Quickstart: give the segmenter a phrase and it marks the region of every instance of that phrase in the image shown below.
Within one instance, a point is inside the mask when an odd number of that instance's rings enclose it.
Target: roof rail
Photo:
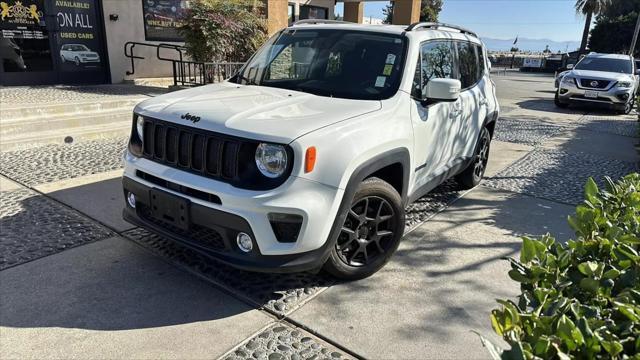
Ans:
[[[457,30],[461,33],[473,36],[478,37],[476,33],[472,31],[462,27],[455,25],[443,23],[429,22],[418,22],[412,24],[405,29],[407,31],[411,31],[423,28],[430,29],[434,29],[447,28]]]
[[[316,19],[302,19],[304,20],[299,20],[295,22],[294,22],[292,26],[303,25],[308,24],[306,25],[319,24],[352,24],[354,23],[343,21],[334,20]]]

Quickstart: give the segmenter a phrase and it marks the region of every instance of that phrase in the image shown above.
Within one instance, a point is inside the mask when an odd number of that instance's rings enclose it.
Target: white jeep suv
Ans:
[[[623,114],[629,114],[633,108],[638,87],[638,79],[637,70],[632,56],[619,54],[606,54],[590,53],[579,61],[573,68],[560,74],[555,97],[555,103],[558,107],[565,108],[572,104],[589,104],[609,108]]]
[[[487,163],[490,143],[499,110],[483,44],[474,33],[456,26],[422,22],[408,26],[377,26],[314,20],[299,22],[273,36],[234,77],[222,83],[180,91],[144,101],[135,108],[123,182],[126,205],[123,218],[233,266],[253,271],[292,272],[321,269],[343,279],[361,279],[379,270],[397,249],[405,227],[405,207],[454,175],[462,188],[470,188],[481,182]]]

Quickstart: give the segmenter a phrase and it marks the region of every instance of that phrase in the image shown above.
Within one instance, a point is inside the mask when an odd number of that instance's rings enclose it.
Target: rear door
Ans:
[[[484,73],[485,69],[484,59],[481,45],[468,41],[457,41],[456,45],[458,53],[459,72],[459,76],[462,86],[459,102],[459,107],[457,115],[452,124],[455,135],[454,151],[452,155],[454,160],[466,159],[473,155],[475,144],[480,132],[482,124],[487,113],[487,99],[485,95],[485,90],[486,86]]]
[[[416,70],[414,81],[413,101],[411,111],[412,124],[414,129],[414,157],[416,161],[414,189],[419,188],[441,173],[446,170],[446,166],[450,159],[454,144],[453,127],[452,129],[453,120],[457,115],[455,108],[459,106],[458,102],[441,102],[429,105],[423,105],[419,99],[430,80],[436,78],[446,78],[453,79],[457,78],[456,52],[454,43],[449,40],[427,41],[421,45],[420,56]]]

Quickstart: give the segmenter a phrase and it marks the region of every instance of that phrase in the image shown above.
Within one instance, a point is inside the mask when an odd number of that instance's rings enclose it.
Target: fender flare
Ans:
[[[348,180],[340,205],[324,247],[324,251],[322,263],[326,262],[340,233],[341,225],[345,220],[350,208],[351,202],[358,186],[363,181],[370,175],[383,168],[393,164],[400,163],[403,169],[403,188],[401,196],[404,207],[408,202],[407,195],[410,172],[410,154],[408,149],[404,148],[397,148],[379,154],[363,163],[354,170]]]

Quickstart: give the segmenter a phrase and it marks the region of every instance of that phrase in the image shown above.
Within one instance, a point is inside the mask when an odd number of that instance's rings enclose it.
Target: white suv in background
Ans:
[[[90,50],[89,48],[82,44],[66,44],[61,46],[60,52],[61,62],[64,63],[68,61],[75,63],[76,66],[80,66],[81,64],[96,63],[100,63],[100,58],[98,53]]]
[[[380,269],[397,249],[405,228],[405,207],[453,176],[464,189],[478,185],[486,169],[490,144],[499,110],[484,46],[474,33],[452,25],[425,23],[402,26],[363,25],[319,20],[301,21],[273,36],[234,77],[225,82],[162,95],[142,102],[135,108],[123,182],[126,204],[123,215],[127,221],[149,229],[240,269],[274,272],[290,272],[323,269],[342,279],[360,279]]]
[[[616,111],[622,114],[629,114],[633,108],[638,87],[638,74],[633,57],[628,55],[591,53],[582,59],[570,70],[560,74],[555,97],[555,103],[558,107],[565,108],[572,104],[587,104],[605,107]]]

